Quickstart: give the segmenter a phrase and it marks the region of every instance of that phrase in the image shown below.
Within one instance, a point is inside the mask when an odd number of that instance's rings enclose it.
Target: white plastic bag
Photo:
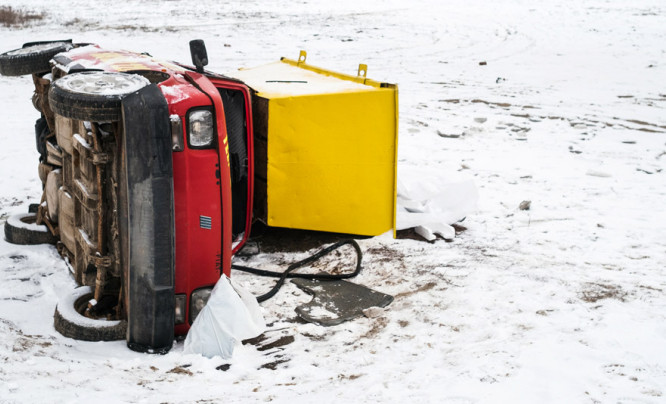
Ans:
[[[265,331],[265,324],[260,307],[253,295],[236,283],[223,275],[215,286],[206,305],[199,314],[192,325],[184,343],[184,353],[200,354],[206,357],[220,356],[226,359],[231,358],[235,344],[245,339],[256,337]]]

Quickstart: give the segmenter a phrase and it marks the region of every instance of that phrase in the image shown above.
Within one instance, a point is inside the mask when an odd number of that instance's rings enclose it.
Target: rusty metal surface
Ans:
[[[74,120],[56,115],[54,122],[55,136],[64,146],[60,148],[62,155],[62,189],[58,197],[67,203],[62,203],[61,222],[53,230],[60,235],[61,243],[59,248],[62,254],[70,259],[74,274],[77,283],[94,287],[94,301],[100,301],[106,293],[116,296],[122,295],[119,285],[120,263],[117,258],[118,244],[118,219],[107,213],[117,211],[117,197],[116,186],[118,179],[118,165],[114,156],[116,131],[120,128],[118,124],[110,126],[107,131],[100,130],[98,124]]]
[[[51,81],[47,79],[34,74],[32,76],[35,89],[33,96],[33,104],[37,110],[41,112],[46,117],[47,125],[52,135],[55,131],[55,116],[51,110],[49,105],[48,92]]]
[[[56,198],[58,207],[52,219],[45,204],[46,192],[42,197],[37,213],[37,223],[46,225],[59,240],[57,244],[58,252],[67,259],[77,283],[93,287],[95,301],[108,300],[109,296],[120,300],[115,308],[113,317],[120,319],[125,317],[122,282],[118,216],[113,212],[118,212],[118,189],[120,164],[118,159],[117,136],[122,130],[122,123],[99,124],[71,119],[55,114],[50,108],[48,96],[51,80],[39,75],[33,75],[34,92],[32,99],[34,107],[45,117],[49,132],[44,141],[47,152],[45,159],[39,166],[40,177],[45,186],[49,172],[56,168],[61,168],[61,185],[51,199]],[[50,72],[53,81],[67,74],[56,66]]]

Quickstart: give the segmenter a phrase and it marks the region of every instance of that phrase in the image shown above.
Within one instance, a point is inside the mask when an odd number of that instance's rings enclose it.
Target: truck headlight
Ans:
[[[189,112],[187,117],[188,127],[188,138],[190,146],[194,148],[203,148],[211,146],[213,143],[215,130],[213,115],[212,111],[205,109],[197,109]]]
[[[196,318],[208,301],[212,292],[212,288],[203,288],[195,290],[191,295],[190,302],[190,324],[193,323]]]

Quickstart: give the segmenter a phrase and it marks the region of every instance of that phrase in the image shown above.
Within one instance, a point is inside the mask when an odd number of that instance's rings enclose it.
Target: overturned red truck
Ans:
[[[281,61],[309,77],[305,80],[280,66],[241,74],[242,80],[204,71],[208,59],[202,40],[189,43],[194,67],[160,60],[147,54],[103,49],[95,44],[77,44],[70,41],[32,42],[0,56],[0,74],[13,76],[31,74],[35,85],[33,104],[41,114],[35,125],[36,146],[40,156],[39,173],[44,189],[42,200],[31,213],[11,217],[5,225],[5,239],[16,244],[54,242],[81,287],[59,302],[54,316],[56,329],[65,336],[87,340],[126,339],[129,347],[137,351],[167,352],[175,335],[186,334],[221,274],[230,276],[232,255],[246,242],[253,220],[264,220],[268,225],[370,235],[379,234],[395,227],[395,167],[397,132],[397,86],[365,79],[365,66],[357,77],[341,75],[306,65],[304,53],[298,61]],[[350,127],[327,129],[324,123],[355,103],[364,106],[363,117],[337,116],[350,121]],[[330,78],[347,83],[345,87],[326,90]],[[288,117],[289,125],[279,121],[296,109],[309,117]],[[339,147],[330,145],[331,137],[327,130],[334,130]],[[376,107],[372,98],[380,94],[382,106]],[[307,111],[314,102],[316,111]]]

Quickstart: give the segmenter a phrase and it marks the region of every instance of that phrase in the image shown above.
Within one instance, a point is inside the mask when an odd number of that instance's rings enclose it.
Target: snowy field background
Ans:
[[[269,340],[295,342],[263,351],[250,344],[237,349],[228,371],[217,370],[224,361],[183,354],[181,341],[165,356],[142,355],[128,350],[124,342],[90,343],[63,338],[51,326],[57,297],[73,288],[73,280],[53,247],[11,245],[0,239],[0,403],[131,402],[154,403],[273,402],[610,403],[663,403],[666,397],[666,6],[662,0],[571,1],[473,0],[364,1],[127,1],[123,2],[16,0],[10,6],[45,14],[43,20],[24,27],[0,27],[0,51],[11,50],[28,41],[72,38],[76,41],[147,52],[157,57],[189,62],[188,40],[200,37],[207,42],[211,70],[222,73],[298,55],[300,48],[308,51],[308,63],[354,74],[359,62],[369,64],[368,77],[400,84],[400,173],[420,171],[473,178],[479,192],[479,208],[462,223],[467,228],[452,241],[427,242],[383,236],[359,241],[366,254],[364,272],[354,281],[396,296],[385,312],[331,328],[295,322],[294,307],[310,298],[290,283],[264,306]],[[0,77],[0,224],[40,198],[33,130],[37,113],[30,103],[31,79]],[[249,264],[276,268],[305,255],[277,253],[250,259]],[[263,292],[272,282],[233,273],[253,291]],[[517,209],[524,200],[531,200],[531,210]]]

